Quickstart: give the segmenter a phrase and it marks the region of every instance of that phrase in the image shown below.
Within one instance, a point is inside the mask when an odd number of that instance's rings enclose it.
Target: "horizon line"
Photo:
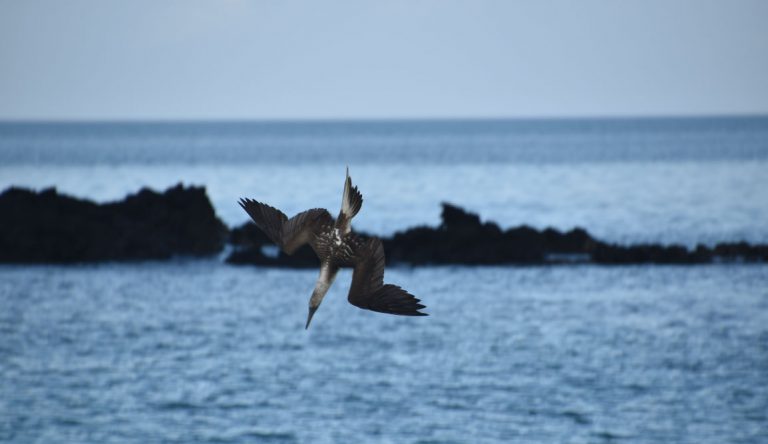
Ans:
[[[480,122],[536,122],[559,121],[619,121],[640,120],[651,121],[668,120],[755,119],[763,119],[768,118],[768,112],[764,113],[739,113],[665,114],[590,115],[578,116],[569,115],[553,116],[510,116],[424,117],[299,117],[253,118],[116,118],[97,119],[83,118],[70,119],[50,118],[14,118],[10,119],[0,118],[0,124],[201,124],[224,123],[260,123],[283,124],[306,123],[326,124],[349,123],[421,123]]]

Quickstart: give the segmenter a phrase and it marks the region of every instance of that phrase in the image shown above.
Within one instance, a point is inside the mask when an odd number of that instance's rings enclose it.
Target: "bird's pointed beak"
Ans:
[[[312,307],[311,305],[309,308],[308,316],[305,328],[305,330],[308,329],[309,326],[312,318],[318,307],[319,306]]]

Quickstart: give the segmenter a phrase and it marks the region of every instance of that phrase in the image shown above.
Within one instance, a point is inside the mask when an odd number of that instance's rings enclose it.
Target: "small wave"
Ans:
[[[73,418],[57,418],[56,421],[57,424],[62,426],[69,427],[77,427],[83,425],[83,422]]]
[[[419,440],[414,443],[417,444],[449,444],[461,442],[459,441],[448,440],[438,439],[428,439],[424,440]]]
[[[193,410],[201,408],[200,406],[190,402],[184,401],[172,401],[168,402],[157,403],[156,407],[162,410]]]
[[[592,422],[587,415],[576,411],[569,410],[563,412],[561,415],[572,420],[577,424],[584,425],[591,424]]]
[[[248,431],[237,436],[240,438],[256,439],[259,442],[264,441],[273,442],[297,442],[297,436],[290,432],[280,432],[260,431]]]
[[[470,410],[470,406],[458,402],[450,401],[437,401],[431,402],[429,404],[438,408],[445,410],[461,411]]]
[[[592,433],[592,437],[593,436],[602,440],[606,442],[614,442],[619,440],[623,440],[628,437],[620,435],[607,431],[601,431]]]
[[[251,407],[252,407],[252,405],[247,403],[236,402],[233,402],[229,403],[225,403],[216,405],[217,408],[221,410],[236,410],[247,409]]]

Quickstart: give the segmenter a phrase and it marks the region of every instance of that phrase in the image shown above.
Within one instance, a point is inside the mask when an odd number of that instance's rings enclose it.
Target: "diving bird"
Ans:
[[[357,187],[353,185],[347,169],[340,213],[335,220],[326,209],[315,208],[300,213],[289,219],[283,212],[266,204],[247,198],[241,198],[238,203],[268,237],[287,254],[292,254],[301,246],[308,243],[320,260],[320,272],[309,302],[309,309],[305,330],[309,327],[311,321],[341,267],[353,267],[352,280],[347,301],[360,308],[388,314],[411,316],[427,316],[420,309],[425,308],[416,297],[396,285],[384,284],[385,255],[381,240],[375,237],[362,238],[351,231],[351,220],[361,209],[363,198]]]

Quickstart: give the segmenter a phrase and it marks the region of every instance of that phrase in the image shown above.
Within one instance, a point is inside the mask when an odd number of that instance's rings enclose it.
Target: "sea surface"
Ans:
[[[303,329],[316,271],[227,266],[220,257],[202,259],[53,266],[0,265],[0,442],[144,443],[149,442],[264,443],[768,443],[768,266],[764,264],[721,264],[688,266],[392,267],[384,280],[402,286],[424,301],[429,318],[394,317],[357,309],[345,301],[352,273],[342,270],[307,332]],[[102,201],[120,199],[146,185],[161,190],[178,182],[206,186],[218,214],[231,226],[247,220],[235,201],[242,195],[263,200],[291,214],[315,206],[338,209],[346,166],[366,199],[355,228],[385,235],[414,225],[439,223],[440,201],[461,205],[505,227],[521,224],[566,229],[581,225],[599,238],[620,243],[654,242],[690,244],[732,241],[768,242],[768,118],[514,121],[134,123],[0,123],[0,186],[54,187],[75,196]]]
[[[205,185],[218,213],[230,225],[243,223],[248,218],[236,202],[241,197],[250,197],[270,203],[290,215],[315,206],[338,210],[346,165],[365,198],[364,210],[355,218],[356,228],[384,236],[418,224],[439,224],[440,203],[446,201],[463,206],[506,227],[522,224],[567,229],[580,225],[602,239],[618,242],[713,243],[724,241],[768,242],[768,117],[763,118],[695,119],[500,121],[198,123],[0,124],[0,190],[14,184],[39,189],[54,186],[63,192],[100,201],[120,199],[146,185],[161,190],[178,183]]]
[[[359,310],[345,301],[351,273],[342,273],[305,332],[306,307],[316,272],[232,267],[215,260],[161,263],[23,267],[0,267],[0,335],[0,439],[11,442],[144,443],[150,442],[207,443],[503,443],[507,442],[640,443],[766,443],[768,434],[768,267],[760,265],[613,267],[585,266],[390,269],[385,276],[424,299],[431,317],[395,317]]]

